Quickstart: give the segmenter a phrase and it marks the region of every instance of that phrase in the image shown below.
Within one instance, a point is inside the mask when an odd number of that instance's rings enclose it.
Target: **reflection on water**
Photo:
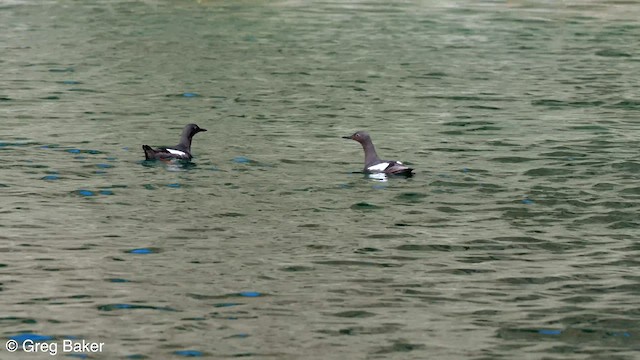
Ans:
[[[387,182],[388,180],[388,176],[384,173],[373,173],[365,175],[368,177],[368,178],[373,180],[383,182]]]
[[[155,1],[123,2],[5,1],[0,4],[0,29],[4,35],[0,65],[0,190],[3,196],[0,224],[4,338],[56,341],[75,339],[106,343],[104,352],[89,358],[249,357],[341,359],[348,358],[485,359],[527,354],[536,358],[576,357],[633,359],[638,349],[637,282],[639,185],[637,72],[640,7],[634,3],[599,1],[577,2],[317,2]],[[379,151],[410,160],[419,172],[410,179],[353,173],[361,168],[361,151],[339,138],[356,127],[375,133]],[[145,162],[141,144],[174,144],[173,134],[192,121],[210,130],[199,138],[193,164]]]

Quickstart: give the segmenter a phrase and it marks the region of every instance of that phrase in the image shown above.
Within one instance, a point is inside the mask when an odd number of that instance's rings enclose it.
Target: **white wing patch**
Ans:
[[[403,163],[399,161],[396,161],[396,164],[403,165]]]
[[[381,172],[385,170],[385,169],[391,164],[387,162],[383,162],[375,165],[373,165],[367,168],[368,171],[379,171]]]
[[[185,152],[174,149],[171,149],[167,148],[166,150],[170,153],[174,155],[181,156],[187,156],[187,154]]]

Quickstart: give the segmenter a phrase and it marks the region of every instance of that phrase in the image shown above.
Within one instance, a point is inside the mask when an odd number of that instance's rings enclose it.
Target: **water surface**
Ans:
[[[633,359],[640,350],[638,300],[640,166],[638,155],[640,5],[619,1],[511,2],[441,1],[65,1],[0,1],[0,194],[0,260],[3,336],[8,339],[27,332],[59,341],[68,338],[105,342],[105,352],[89,357],[104,359],[201,357],[205,358],[348,359],[543,359]],[[357,143],[340,138],[362,129],[370,132],[381,156],[409,163],[418,173],[412,178],[380,182],[355,173],[362,168],[362,151]],[[192,122],[210,130],[194,138],[192,167],[145,163],[140,145],[174,145],[184,124]],[[12,357],[33,359],[38,355],[18,352]]]

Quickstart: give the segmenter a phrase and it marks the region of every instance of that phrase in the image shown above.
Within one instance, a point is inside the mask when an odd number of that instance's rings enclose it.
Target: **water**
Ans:
[[[398,2],[208,1],[13,1],[0,2],[0,151],[2,315],[3,337],[63,343],[64,338],[106,343],[102,353],[85,354],[97,359],[223,357],[295,359],[542,359],[633,359],[640,348],[638,213],[640,196],[638,48],[640,5],[621,1]],[[359,144],[340,138],[362,128],[369,131],[382,157],[401,160],[417,169],[416,177],[382,182],[353,173],[363,168]],[[191,121],[210,130],[194,137],[194,166],[187,167],[143,163],[142,145],[175,145],[182,127]],[[41,358],[18,350],[11,358]]]

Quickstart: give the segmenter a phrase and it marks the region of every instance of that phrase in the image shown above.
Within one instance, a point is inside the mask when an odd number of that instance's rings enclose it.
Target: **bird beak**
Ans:
[[[208,129],[201,128],[200,127],[199,132],[206,132],[207,130]]]
[[[344,136],[341,138],[348,139],[352,139],[352,137],[350,136]]]

